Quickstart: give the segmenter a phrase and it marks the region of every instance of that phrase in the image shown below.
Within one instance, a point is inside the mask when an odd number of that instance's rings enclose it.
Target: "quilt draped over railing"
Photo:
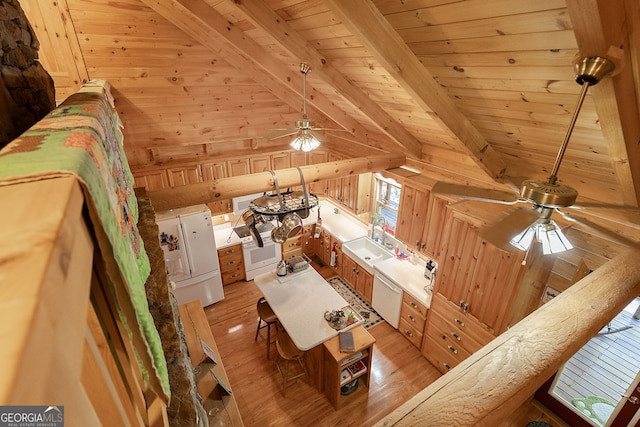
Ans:
[[[106,81],[95,80],[85,84],[58,107],[0,151],[0,186],[72,175],[80,181],[85,197],[85,201],[106,269],[108,282],[118,307],[118,315],[130,336],[142,341],[146,349],[136,345],[138,362],[149,385],[160,396],[169,396],[169,386],[166,362],[159,335],[149,311],[144,286],[150,271],[150,265],[140,236],[137,229],[138,207],[133,188],[133,179],[123,148],[122,124],[115,109],[109,85]]]

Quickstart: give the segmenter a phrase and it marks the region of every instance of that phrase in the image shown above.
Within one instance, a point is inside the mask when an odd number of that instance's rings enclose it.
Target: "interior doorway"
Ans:
[[[640,298],[637,298],[619,314],[569,360],[536,394],[536,398],[552,410],[572,426],[593,426],[597,427],[616,426],[640,426],[640,330]]]

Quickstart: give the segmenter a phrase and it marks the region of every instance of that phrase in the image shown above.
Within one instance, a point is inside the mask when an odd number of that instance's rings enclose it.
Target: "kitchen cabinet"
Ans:
[[[179,168],[171,168],[167,169],[168,180],[171,187],[183,186],[184,185],[198,183],[203,181],[202,177],[202,173],[200,165],[192,165],[194,166]]]
[[[367,393],[370,385],[373,350],[375,339],[363,326],[357,326],[350,330],[353,336],[354,344],[354,351],[346,353],[340,351],[338,335],[323,344],[324,350],[324,379],[325,393],[334,407],[338,409],[347,403],[358,399],[357,396]],[[359,381],[356,391],[348,395],[341,395],[341,387],[355,380]]]
[[[426,321],[427,312],[427,308],[415,298],[414,298],[408,293],[404,291],[401,310],[399,326],[398,330],[415,346],[419,349],[421,348]]]
[[[232,177],[241,175],[250,174],[251,172],[250,166],[249,159],[245,157],[246,158],[242,158],[232,159],[227,161],[227,172],[229,177]]]
[[[524,269],[521,263],[524,257],[524,252],[510,252],[499,249],[479,237],[477,228],[483,224],[467,215],[450,210],[441,245],[441,260],[438,272],[439,277],[436,284],[436,291],[457,305],[486,325],[496,335],[505,330],[509,319],[510,309],[517,294]]]
[[[370,304],[372,300],[373,282],[373,275],[360,266],[357,262],[344,253],[342,257],[343,265],[343,279]]]
[[[207,203],[206,205],[208,206],[213,216],[232,212],[232,203],[231,199],[225,199]]]
[[[401,200],[396,232],[396,238],[407,244],[410,249],[421,252],[431,258],[439,259],[440,240],[445,226],[447,207],[449,199],[434,194],[427,188],[406,181],[402,188]]]
[[[138,174],[134,175],[135,187],[144,187],[148,191],[158,190],[168,188],[169,184],[166,172],[165,170],[156,171],[148,172],[142,174]]]
[[[524,270],[522,263],[524,252],[509,252],[495,247],[479,237],[478,230],[484,223],[483,219],[472,217],[449,206],[446,216],[446,222],[440,245],[440,261],[438,274],[422,347],[423,355],[443,372],[456,365],[505,330],[519,290]]]
[[[420,250],[422,243],[423,233],[426,222],[431,192],[426,189],[415,187],[406,182],[402,187],[401,192],[401,198],[396,229],[396,238],[406,243],[408,247],[416,250]]]
[[[205,182],[209,181],[213,181],[219,179],[227,177],[226,162],[207,162],[201,164],[202,175]]]
[[[250,173],[258,173],[267,171],[272,170],[271,163],[271,159],[269,155],[262,156],[253,156],[249,157]]]
[[[309,224],[304,226],[303,233],[304,238],[303,241],[303,253],[311,258],[314,254],[314,242],[315,224]]]
[[[293,257],[302,255],[303,251],[303,243],[305,240],[303,232],[296,235],[287,239],[282,245],[282,260],[288,260]]]
[[[444,374],[492,340],[494,336],[486,326],[452,302],[446,299],[442,294],[436,293],[432,299],[429,315],[429,321],[423,341],[422,348],[422,354]]]
[[[289,152],[284,152],[271,155],[271,166],[273,170],[284,169],[292,167],[291,160],[291,156]]]
[[[217,249],[223,286],[245,279],[245,273],[243,256],[241,244],[237,244],[228,247]]]

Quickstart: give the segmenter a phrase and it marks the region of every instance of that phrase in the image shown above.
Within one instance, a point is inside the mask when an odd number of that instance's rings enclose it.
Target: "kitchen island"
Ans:
[[[361,325],[364,321],[357,312],[357,320],[339,331],[333,328],[323,316],[326,311],[339,310],[349,306],[348,302],[331,287],[316,270],[309,266],[306,270],[281,277],[272,272],[261,274],[255,278],[255,283],[265,297],[274,312],[296,346],[305,352],[305,362],[309,376],[308,382],[320,391],[325,391],[334,405],[338,407],[336,397],[340,393],[336,389],[336,380],[340,375],[340,370],[336,370],[337,359],[327,348],[333,349],[339,332],[353,330],[358,345],[354,352],[364,354],[365,363],[370,370],[371,357],[375,340]],[[363,385],[368,388],[368,373]],[[345,355],[339,359],[347,358],[349,353],[341,353]],[[325,389],[325,383],[330,387]],[[332,366],[331,370],[325,367]]]

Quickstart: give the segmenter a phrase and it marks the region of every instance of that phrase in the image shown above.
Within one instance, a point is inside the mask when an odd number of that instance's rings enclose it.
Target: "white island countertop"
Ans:
[[[325,311],[339,310],[349,305],[325,280],[322,276],[311,267],[299,273],[291,273],[283,278],[282,282],[274,272],[270,272],[259,275],[254,279],[256,285],[261,291],[296,346],[301,350],[306,351],[338,335],[338,331],[332,328],[324,318]],[[362,323],[361,319],[340,331],[344,331]]]

